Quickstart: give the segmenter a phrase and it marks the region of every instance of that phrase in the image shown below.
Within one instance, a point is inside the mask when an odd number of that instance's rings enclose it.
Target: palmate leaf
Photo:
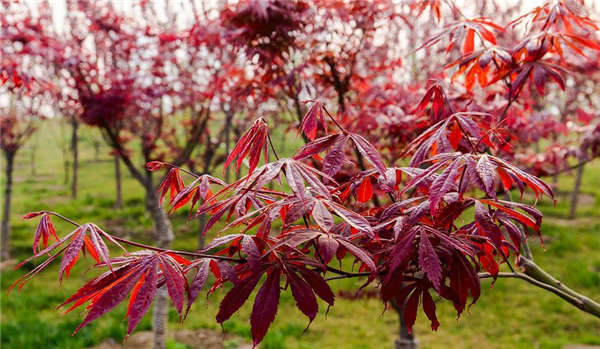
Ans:
[[[438,208],[439,202],[449,191],[457,187],[456,183],[458,174],[459,163],[458,159],[452,162],[432,183],[429,191],[430,193],[429,202],[430,200],[430,211],[435,212]]]
[[[421,269],[427,276],[427,277],[432,283],[435,289],[438,290],[440,289],[442,274],[441,262],[430,241],[427,235],[423,230],[420,234],[419,257],[419,264]]]
[[[514,26],[523,22],[529,22],[533,28],[546,31],[551,28],[561,29],[564,28],[569,33],[573,34],[577,33],[577,29],[582,30],[586,32],[599,30],[599,28],[593,19],[589,17],[574,3],[567,1],[547,1],[541,6],[537,6],[529,12],[517,18],[508,24]]]
[[[495,198],[495,190],[496,166],[493,165],[486,154],[480,156],[478,161],[475,167],[476,173],[480,180],[483,187],[484,192],[489,196]]]
[[[386,177],[386,167],[382,160],[381,156],[374,146],[363,137],[357,134],[350,134],[350,137],[354,143],[355,146],[363,157],[367,159],[375,169],[379,172],[381,176]]]
[[[489,113],[473,112],[459,112],[450,115],[445,119],[438,122],[426,130],[409,144],[403,153],[408,154],[414,153],[409,166],[416,167],[421,165],[423,161],[438,154],[458,151],[461,146],[468,151],[472,151],[474,146],[481,139],[483,130],[479,124],[472,119],[482,119],[491,117]],[[487,142],[485,144],[495,149],[495,144]]]
[[[211,184],[215,184],[226,187],[226,183],[219,179],[206,174],[204,174],[197,178],[189,185],[181,189],[174,198],[170,200],[171,212],[175,211],[191,201],[190,214],[194,209],[196,204],[201,200],[206,200],[213,195],[210,186]]]
[[[322,170],[325,173],[329,176],[334,176],[342,167],[344,163],[345,159],[345,146],[348,140],[350,139],[349,136],[343,136],[339,135],[331,149],[327,154],[324,160]]]
[[[323,151],[324,151],[332,145],[337,144],[339,139],[345,137],[341,134],[336,133],[325,136],[312,141],[306,144],[299,149],[294,157],[295,160],[301,160],[315,155]],[[322,172],[329,173],[324,168]]]
[[[481,234],[489,237],[491,241],[497,249],[501,248],[503,236],[502,237],[502,232],[498,226],[494,223],[490,214],[486,208],[479,201],[475,201],[475,221],[478,228]]]
[[[17,280],[14,284],[10,286],[9,290],[18,285],[20,290],[25,284],[25,283],[50,264],[62,254],[63,256],[59,269],[59,281],[62,282],[63,277],[69,275],[71,269],[79,259],[81,253],[87,251],[98,263],[102,263],[107,266],[112,272],[112,266],[110,259],[109,252],[104,239],[108,240],[126,252],[125,248],[109,235],[93,223],[88,223],[79,226],[74,230],[50,246],[36,253],[17,265],[15,269],[19,268],[28,262],[43,256],[48,255],[47,259],[25,275]],[[26,219],[42,215],[42,218],[37,230],[51,229],[48,224],[49,220],[47,216],[52,213],[42,213],[37,212],[26,215]],[[40,232],[43,240],[44,232]]]
[[[414,282],[402,287],[396,291],[395,298],[397,304],[404,304],[404,308],[402,314],[404,322],[409,332],[412,332],[412,329],[417,317],[418,306],[421,299],[424,312],[431,322],[431,326],[433,330],[437,330],[439,323],[435,311],[435,304],[429,292],[430,288],[430,284],[422,280],[420,281]]]
[[[251,128],[241,137],[227,158],[224,165],[224,171],[234,159],[237,159],[236,165],[236,169],[238,172],[244,158],[248,155],[249,161],[249,173],[251,174],[258,164],[262,152],[264,151],[264,158],[266,163],[268,160],[267,154],[268,150],[268,144],[267,140],[268,136],[268,127],[266,123],[262,118],[258,118],[253,124]]]
[[[315,294],[309,283],[304,280],[295,273],[291,272],[287,272],[287,279],[290,285],[292,295],[295,300],[297,308],[301,310],[301,312],[309,318],[309,322],[312,322],[316,316],[318,312],[318,305]]]
[[[417,227],[411,229],[408,233],[401,237],[394,247],[391,253],[392,258],[390,263],[390,267],[388,273],[387,278],[388,282],[395,270],[403,263],[407,260],[411,253],[414,247],[413,244],[419,230]]]
[[[322,229],[326,231],[330,231],[334,224],[334,220],[332,215],[322,201],[316,199],[312,210],[311,215],[316,222]]]
[[[333,255],[342,251],[348,251],[364,264],[370,271],[375,272],[377,268],[371,254],[353,243],[346,238],[338,234],[324,233],[315,229],[306,228],[290,231],[282,237],[280,241],[272,247],[272,251],[285,245],[296,249],[299,245],[308,243],[312,241],[316,241],[319,248],[319,252],[325,261],[326,258],[330,260]]]
[[[448,99],[443,82],[437,80],[431,79],[427,81],[427,89],[414,111],[417,114],[421,114],[426,108],[431,102],[431,114],[434,120],[437,121],[453,113],[453,108]],[[422,133],[420,137],[424,137]]]
[[[482,43],[487,42],[493,45],[496,45],[496,37],[490,29],[494,29],[502,32],[505,29],[486,18],[476,18],[457,21],[445,27],[442,31],[428,39],[425,43],[416,49],[417,50],[434,45],[440,41],[444,36],[448,36],[451,40],[446,48],[446,52],[450,51],[455,46],[459,43],[455,42],[463,39],[462,48],[462,54],[470,54],[475,49],[475,37],[479,38]]]
[[[188,304],[186,311],[186,317],[192,305],[197,298],[205,284],[208,279],[210,271],[211,263],[214,267],[218,268],[216,261],[206,258],[208,259],[202,259],[196,262],[191,264],[188,268],[196,268],[197,272],[189,287]]]
[[[359,154],[363,157],[385,178],[387,175],[386,171],[387,169],[379,153],[376,149],[370,142],[360,135],[355,133],[345,133],[343,134],[333,134],[314,140],[302,147],[294,158],[296,160],[300,160],[317,154],[330,148],[323,161],[322,172],[331,177],[337,174],[346,161],[346,144],[351,140]]]
[[[563,76],[567,70],[550,62],[539,60],[532,62],[527,62],[511,74],[514,75],[509,92],[510,98],[515,98],[526,84],[527,80],[530,80],[542,96],[544,93],[544,88],[548,81],[552,80],[557,83],[563,91],[565,88],[565,82]]]
[[[239,281],[225,296],[220,305],[217,317],[217,322],[222,323],[228,319],[249,299],[252,292],[256,289],[263,274],[268,274],[262,285],[258,288],[250,316],[251,332],[255,346],[261,342],[274,319],[277,312],[281,290],[280,284],[283,275],[289,285],[297,307],[312,322],[318,311],[318,304],[316,300],[317,295],[331,306],[334,302],[334,295],[329,286],[320,274],[310,269],[305,265],[293,263],[290,259],[290,263],[282,267],[277,265],[250,274],[244,279]]]
[[[326,111],[323,104],[319,101],[305,101],[305,103],[312,103],[312,105],[307,112],[303,118],[301,123],[298,129],[298,133],[303,132],[308,139],[312,141],[316,138],[317,131],[320,130],[324,131],[326,134],[327,130],[324,118],[324,114]]]
[[[169,199],[169,203],[171,203],[178,193],[184,188],[184,184],[179,172],[179,169],[175,167],[171,167],[163,179],[158,188],[159,196],[160,197],[159,201],[162,206],[163,200],[167,193],[170,193]]]
[[[459,67],[450,79],[454,82],[458,76],[464,74],[464,85],[468,92],[472,90],[476,82],[483,88],[488,86],[504,78],[512,69],[513,57],[507,50],[493,45],[492,47],[476,50],[445,66],[444,70],[455,66]]]
[[[274,319],[278,308],[280,293],[280,270],[272,270],[268,275],[265,281],[256,296],[250,318],[251,330],[254,346],[261,342]]]
[[[537,197],[545,195],[553,198],[553,193],[550,186],[538,178],[495,156],[484,154],[480,155],[455,153],[440,154],[425,161],[433,163],[430,167],[421,171],[404,170],[412,176],[400,193],[406,192],[416,187],[421,188],[438,200],[436,191],[444,188],[442,179],[438,179],[441,175],[455,178],[452,170],[438,175],[439,170],[451,167],[458,166],[459,172],[464,171],[464,175],[459,176],[462,186],[459,190],[462,194],[468,185],[476,186],[490,197],[495,199],[495,183],[502,182],[507,190],[516,183],[522,193],[525,186],[532,190]],[[438,185],[432,186],[433,181],[438,181]]]
[[[54,237],[56,241],[60,241],[59,240],[56,234],[56,231],[50,219],[50,215],[47,213],[37,212],[33,212],[26,215],[23,219],[30,219],[35,217],[39,215],[43,215],[42,216],[39,223],[35,233],[32,248],[34,254],[39,252],[40,250],[48,247],[48,241],[50,236]]]
[[[88,313],[83,321],[75,330],[76,333],[84,326],[109,311],[122,302],[130,295],[127,316],[129,320],[128,329],[128,335],[133,331],[141,319],[148,310],[156,294],[156,290],[160,285],[166,284],[169,295],[181,317],[187,288],[187,281],[181,263],[190,264],[186,260],[179,256],[158,252],[142,251],[131,254],[127,257],[115,259],[113,263],[121,264],[113,273],[107,272],[94,279],[82,287],[72,296],[59,307],[73,303],[68,312],[90,301]]]

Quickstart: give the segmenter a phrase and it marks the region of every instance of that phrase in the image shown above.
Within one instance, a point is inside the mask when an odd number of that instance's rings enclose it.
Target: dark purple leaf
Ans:
[[[251,330],[254,346],[261,342],[265,335],[276,314],[278,306],[280,294],[280,274],[279,270],[273,270],[268,276],[266,280],[258,292],[255,299],[250,318]]]

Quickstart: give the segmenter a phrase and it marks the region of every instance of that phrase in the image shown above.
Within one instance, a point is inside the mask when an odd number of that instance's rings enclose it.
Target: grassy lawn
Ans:
[[[113,209],[115,191],[113,162],[104,145],[97,160],[91,143],[83,140],[79,198],[71,199],[64,178],[61,149],[65,132],[56,123],[45,124],[18,157],[16,166],[12,222],[13,226],[12,253],[20,261],[31,254],[31,242],[37,221],[25,222],[20,217],[26,212],[50,208],[80,222],[94,222],[110,231],[117,231],[137,240],[151,241],[152,222],[144,210],[142,187],[124,172],[124,209]],[[437,332],[431,331],[424,315],[420,314],[415,331],[422,348],[474,347],[483,348],[559,348],[566,344],[600,344],[600,321],[576,309],[552,294],[534,287],[520,280],[504,279],[492,284],[485,280],[481,300],[457,320],[451,303],[438,302],[441,326]],[[1,273],[1,347],[8,348],[80,348],[95,345],[111,337],[120,343],[126,332],[125,309],[123,305],[87,326],[75,336],[70,335],[85,314],[82,309],[66,315],[54,309],[88,279],[94,275],[94,271],[88,272],[89,260],[76,266],[68,279],[59,285],[57,279],[58,263],[39,275],[20,292],[6,293],[7,288],[33,264],[16,271],[8,270]],[[560,196],[556,205],[547,201],[539,204],[545,216],[542,232],[545,244],[545,252],[538,240],[532,240],[532,248],[538,264],[572,288],[596,300],[600,300],[600,160],[586,166],[582,189],[587,198],[580,208],[577,220],[568,220],[569,198]],[[392,311],[385,311],[379,299],[348,300],[339,298],[326,317],[324,304],[320,303],[320,314],[306,332],[307,319],[296,309],[291,294],[285,291],[282,296],[277,318],[261,348],[392,348],[397,328],[396,314]],[[178,326],[175,311],[171,310],[171,329],[220,328],[214,320],[220,299],[225,293],[221,290],[207,300],[200,296],[184,325]],[[180,249],[190,249],[197,244],[198,223],[193,221],[185,225],[185,212],[172,217],[177,237],[173,247]],[[251,308],[248,304],[225,325],[225,331],[250,339],[249,316]],[[356,289],[362,280],[339,280],[333,285],[336,291]],[[566,175],[559,178],[560,192],[571,191],[573,176]],[[294,133],[274,139],[290,146],[281,153],[290,152]],[[32,176],[30,164],[33,147],[35,151],[36,174]],[[138,327],[138,331],[151,328],[148,315]],[[58,231],[64,234],[72,228],[58,222]],[[89,139],[92,131],[84,127],[82,137]],[[171,348],[182,348],[177,343],[170,342]]]

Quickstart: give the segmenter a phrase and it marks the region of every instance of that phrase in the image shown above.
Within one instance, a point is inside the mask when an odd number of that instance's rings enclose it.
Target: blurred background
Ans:
[[[238,138],[259,115],[269,121],[280,156],[290,156],[306,141],[295,131],[307,109],[304,100],[319,99],[339,114],[344,126],[377,142],[389,163],[408,164],[400,154],[407,143],[433,124],[431,120],[415,111],[431,77],[449,82],[453,72],[443,69],[464,48],[447,46],[447,42],[415,51],[428,39],[461,18],[488,17],[502,26],[545,2],[539,1],[292,1],[75,1],[3,1],[0,10],[1,113],[3,218],[0,309],[2,348],[131,348],[152,346],[151,322],[149,313],[124,345],[122,341],[127,331],[124,304],[71,336],[85,314],[83,309],[67,314],[55,308],[92,277],[87,269],[92,263],[79,263],[59,286],[57,262],[17,292],[6,293],[10,285],[40,262],[29,262],[16,271],[14,265],[32,255],[31,246],[37,222],[21,219],[30,211],[53,210],[81,223],[93,222],[112,234],[155,245],[154,215],[148,208],[161,176],[144,171],[147,160],[163,160],[231,181],[237,177],[233,170],[223,170],[223,162]],[[584,56],[565,45],[569,72],[564,92],[555,84],[547,84],[544,97],[528,89],[510,112],[516,116],[506,126],[510,146],[504,157],[550,183],[556,192],[556,204],[548,200],[537,203],[544,216],[541,239],[530,239],[536,262],[572,288],[598,301],[600,294],[600,162],[597,158],[600,114],[598,50],[586,45]],[[504,279],[494,282],[483,280],[481,300],[458,319],[451,303],[437,303],[441,327],[435,333],[420,313],[414,332],[421,348],[473,347],[490,348],[562,348],[600,344],[600,322],[553,295],[518,280]],[[373,288],[354,294],[363,281],[346,279],[331,284],[339,298],[326,316],[322,311],[308,329],[290,294],[283,293],[277,318],[260,348],[392,348],[398,335],[397,313],[385,309]],[[184,324],[178,324],[175,310],[170,308],[167,348],[230,348],[251,347],[248,305],[221,328],[214,320],[223,291],[206,298],[199,297]],[[200,237],[207,216],[190,219],[185,211],[169,216],[175,236],[171,248],[192,251],[213,239],[222,224]],[[499,47],[520,41],[513,36],[527,32],[527,25],[509,30],[495,29]],[[568,5],[598,20],[600,3],[572,1]],[[471,92],[494,109],[501,105],[500,97],[487,95],[479,85]],[[72,228],[57,221],[59,236]],[[523,201],[533,203],[535,196],[524,194]],[[463,37],[468,34],[460,30],[452,35]]]

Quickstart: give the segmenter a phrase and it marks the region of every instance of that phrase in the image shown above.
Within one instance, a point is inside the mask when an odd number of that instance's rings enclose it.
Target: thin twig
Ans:
[[[119,237],[113,235],[109,235],[115,240],[132,246],[140,247],[142,248],[159,252],[165,252],[177,254],[200,258],[210,258],[234,262],[241,263],[245,262],[245,259],[234,258],[230,257],[207,254],[184,251],[175,250],[160,248],[132,241]],[[79,227],[81,225],[68,218],[62,215],[55,212],[49,211],[42,211],[42,212],[53,215],[75,226]]]
[[[181,167],[171,163],[165,162],[161,162],[171,167],[176,168],[187,174],[188,174],[196,178],[198,178],[202,176],[189,170],[187,170]]]

